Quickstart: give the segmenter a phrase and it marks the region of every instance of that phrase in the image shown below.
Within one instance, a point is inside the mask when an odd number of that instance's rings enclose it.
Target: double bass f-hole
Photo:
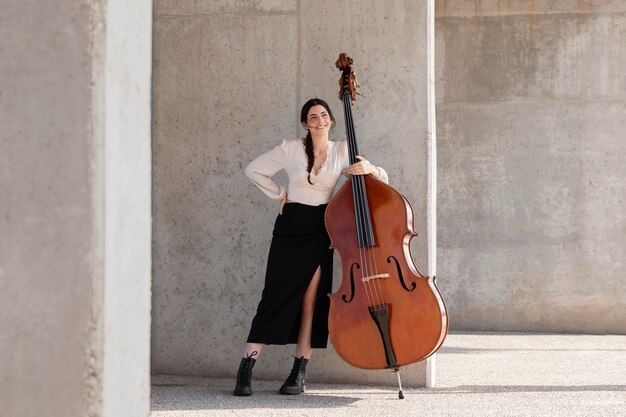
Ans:
[[[358,263],[353,263],[350,270],[350,284],[351,290],[349,299],[347,299],[346,294],[342,295],[342,299],[345,303],[349,303],[353,300],[355,292],[354,275],[354,269],[360,269],[360,267]]]
[[[389,256],[387,259],[387,263],[391,263],[391,260],[395,261],[395,264],[397,269],[399,281],[404,289],[409,292],[414,291],[417,285],[415,282],[411,282],[411,289],[409,289],[406,285],[398,260],[393,256]]]

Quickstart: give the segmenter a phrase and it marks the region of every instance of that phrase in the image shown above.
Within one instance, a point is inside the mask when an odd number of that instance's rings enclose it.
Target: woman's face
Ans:
[[[309,109],[306,123],[303,123],[304,127],[310,131],[312,136],[327,136],[329,131],[332,126],[332,121],[328,112],[324,106],[320,105],[315,105]]]

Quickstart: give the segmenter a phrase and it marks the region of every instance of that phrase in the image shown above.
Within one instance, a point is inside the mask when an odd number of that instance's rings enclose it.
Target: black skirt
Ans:
[[[264,291],[255,316],[253,320],[247,342],[282,345],[297,343],[300,326],[302,300],[317,267],[321,266],[321,277],[317,292],[312,328],[311,341],[311,348],[326,348],[328,338],[328,315],[330,302],[328,295],[332,290],[333,250],[329,248],[330,242],[324,222],[324,215],[327,205],[311,206],[298,203],[286,203],[282,215],[277,215],[268,257]]]

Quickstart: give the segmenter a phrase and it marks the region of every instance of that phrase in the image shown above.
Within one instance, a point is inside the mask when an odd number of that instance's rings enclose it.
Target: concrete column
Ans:
[[[434,0],[428,0],[426,4],[426,61],[427,69],[426,73],[427,85],[427,142],[426,146],[427,158],[427,169],[426,192],[427,205],[426,216],[428,251],[426,275],[437,277],[437,156],[436,115],[435,82],[435,5]],[[426,366],[426,387],[434,387],[436,383],[436,354],[427,359]]]
[[[242,171],[250,159],[280,143],[281,139],[304,136],[299,120],[300,107],[309,98],[317,96],[329,101],[339,122],[331,135],[338,140],[345,136],[337,83],[340,74],[334,64],[340,52],[347,52],[355,59],[355,69],[364,87],[353,112],[362,153],[389,171],[391,184],[405,194],[413,205],[419,237],[414,241],[413,252],[423,274],[435,265],[429,260],[428,241],[434,207],[429,198],[429,165],[433,160],[429,127],[427,28],[433,25],[424,2],[362,0],[348,1],[261,1],[184,3],[171,0],[161,0],[155,4],[154,93],[154,215],[153,372],[233,377],[261,294],[269,244],[277,205],[251,184]],[[347,366],[330,349],[316,352],[309,368],[311,380],[396,384],[395,377],[385,372],[367,372]],[[293,347],[271,346],[255,367],[255,378],[283,379],[289,372]],[[408,386],[426,385],[425,362],[407,368],[405,381]]]
[[[0,6],[0,216],[0,394],[1,414],[13,417],[149,416],[150,230],[150,136],[151,2],[93,1],[72,1],[45,3],[29,0]]]
[[[103,194],[104,312],[102,399],[103,403],[102,417],[148,416],[150,408],[151,241],[151,83],[152,61],[152,1],[106,0],[106,11],[103,74],[104,95],[102,100],[104,123],[102,161],[104,183],[101,190]]]

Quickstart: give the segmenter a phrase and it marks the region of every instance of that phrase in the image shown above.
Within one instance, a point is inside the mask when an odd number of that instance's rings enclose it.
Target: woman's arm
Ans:
[[[245,169],[245,173],[250,180],[269,197],[273,199],[283,199],[286,195],[286,188],[277,184],[272,180],[272,176],[281,169],[285,168],[287,160],[286,143],[288,141],[283,141],[282,144],[263,154],[251,161]]]

